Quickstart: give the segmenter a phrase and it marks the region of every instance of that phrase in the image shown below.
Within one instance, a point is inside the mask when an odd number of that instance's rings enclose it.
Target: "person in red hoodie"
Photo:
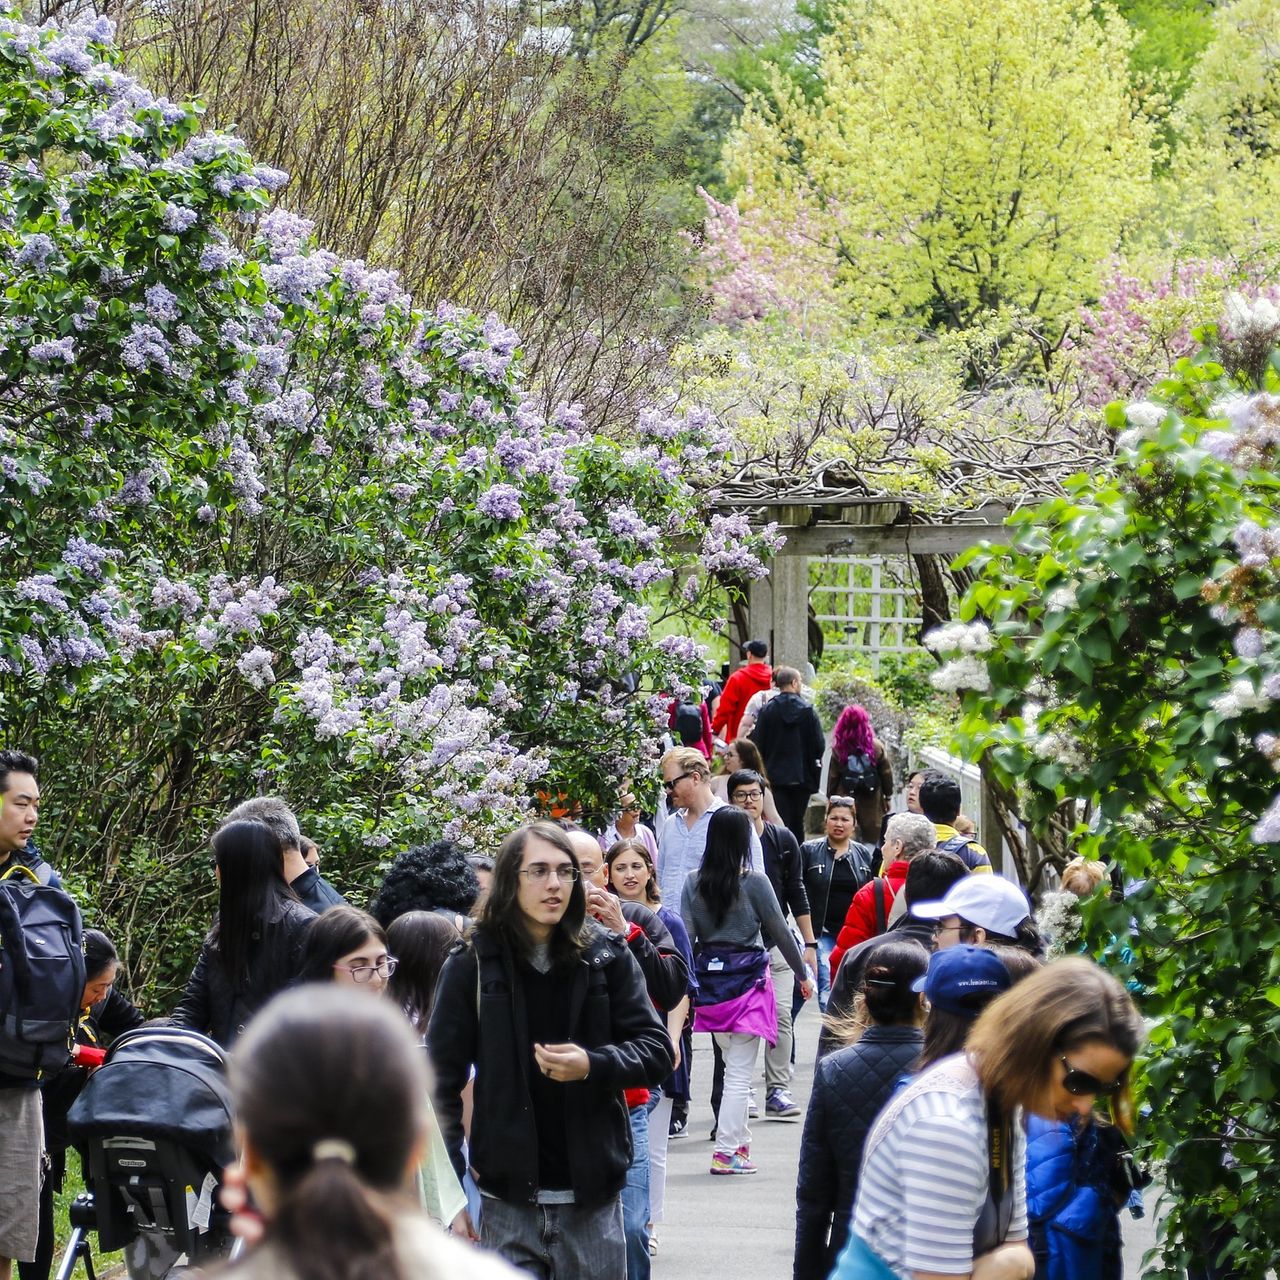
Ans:
[[[864,941],[887,931],[894,899],[904,884],[910,862],[918,853],[936,848],[936,830],[930,820],[921,815],[903,812],[889,817],[883,844],[884,871],[882,876],[865,884],[854,894],[830,958],[830,971],[833,982],[845,952]]]
[[[768,662],[768,644],[762,640],[751,640],[744,646],[748,661],[729,676],[722,692],[712,723],[713,734],[729,743],[738,737],[740,721],[750,698],[756,693],[772,687],[772,670]]]

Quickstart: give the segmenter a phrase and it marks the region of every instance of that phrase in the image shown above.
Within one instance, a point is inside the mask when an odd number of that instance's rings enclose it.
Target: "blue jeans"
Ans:
[[[616,1198],[599,1207],[588,1209],[573,1205],[545,1205],[516,1203],[485,1197],[480,1239],[485,1247],[495,1251],[519,1270],[542,1280],[624,1280],[626,1273],[626,1255],[620,1206]]]
[[[817,933],[818,960],[817,969],[817,997],[820,1009],[825,1013],[830,993],[830,959],[835,947],[836,936],[824,930]]]
[[[623,1226],[626,1245],[626,1262],[627,1280],[649,1280],[651,1269],[648,1227],[650,1208],[649,1107],[643,1105],[630,1108],[629,1115],[633,1140],[633,1156],[621,1196]]]

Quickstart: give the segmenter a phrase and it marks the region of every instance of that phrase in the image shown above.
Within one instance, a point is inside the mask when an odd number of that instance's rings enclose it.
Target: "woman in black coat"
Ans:
[[[264,824],[237,820],[218,830],[212,841],[219,886],[219,915],[206,938],[183,996],[171,1019],[174,1024],[202,1031],[224,1047],[232,1045],[251,1017],[275,994],[292,983],[300,973],[306,933],[315,915],[296,898],[284,877],[282,851],[274,835]]]
[[[867,965],[855,1016],[848,1020],[850,1035],[865,1026],[859,1040],[819,1060],[804,1126],[797,1189],[796,1241],[793,1280],[827,1280],[847,1239],[865,1140],[876,1118],[901,1076],[910,1071],[922,1048],[923,1003],[912,984],[928,970],[929,954],[919,942],[888,942],[875,949]]]

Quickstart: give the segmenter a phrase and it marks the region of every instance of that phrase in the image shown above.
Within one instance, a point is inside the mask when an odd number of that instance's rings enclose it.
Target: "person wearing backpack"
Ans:
[[[884,748],[874,734],[868,714],[859,704],[851,704],[841,711],[832,733],[832,748],[826,783],[826,796],[844,795],[853,798],[856,818],[855,839],[875,845],[880,841],[885,819],[894,788],[893,773]]]
[[[785,825],[800,844],[804,839],[804,816],[811,796],[817,791],[821,778],[821,760],[825,747],[825,738],[817,712],[801,695],[800,674],[796,669],[780,665],[772,676],[779,694],[762,709],[750,738],[759,749],[779,813]]]
[[[971,834],[959,832],[955,824],[961,810],[961,787],[955,779],[942,771],[930,769],[926,771],[921,779],[919,790],[920,811],[935,824],[939,851],[957,853],[972,872],[993,873],[993,869],[989,855]]]
[[[84,985],[81,916],[53,870],[41,859],[31,843],[39,812],[38,760],[24,752],[0,751],[0,1280],[10,1280],[13,1260],[33,1262],[38,1246],[44,1139],[40,1085],[45,1072],[60,1069],[67,1061]]]
[[[904,885],[911,860],[918,854],[936,847],[935,826],[922,815],[902,813],[889,816],[883,842],[884,873],[856,891],[830,957],[830,969],[833,979],[846,952],[860,943],[888,931],[890,911],[897,895]]]
[[[726,680],[712,719],[713,733],[725,742],[730,742],[740,735],[739,730],[740,721],[748,703],[755,693],[770,688],[772,681],[772,672],[768,659],[768,644],[762,640],[751,640],[744,647],[745,664],[737,668]]]

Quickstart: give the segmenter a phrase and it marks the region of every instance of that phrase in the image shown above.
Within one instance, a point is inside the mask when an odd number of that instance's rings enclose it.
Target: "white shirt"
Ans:
[[[700,868],[711,816],[718,809],[727,807],[724,802],[713,796],[709,806],[690,827],[685,820],[686,810],[675,810],[662,827],[659,843],[658,874],[660,894],[665,903],[678,905],[687,875]],[[763,850],[758,836],[753,827],[750,833],[751,855],[751,870],[764,873]]]

